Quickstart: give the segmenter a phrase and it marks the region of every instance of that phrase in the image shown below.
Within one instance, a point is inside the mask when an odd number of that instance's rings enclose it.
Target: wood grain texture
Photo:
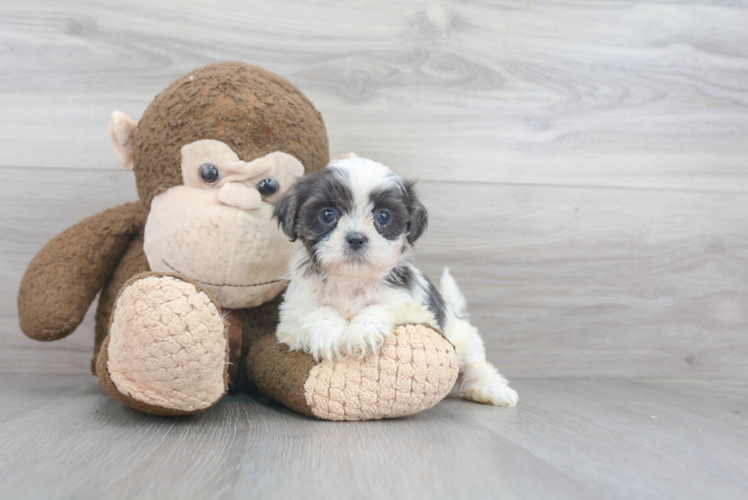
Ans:
[[[186,418],[164,418],[136,413],[108,397],[91,376],[0,375],[0,494],[5,498],[148,499],[152,498],[215,499],[250,498],[385,498],[630,499],[741,499],[748,495],[748,422],[748,385],[741,383],[635,380],[518,380],[514,383],[524,396],[521,405],[512,409],[486,407],[451,397],[424,413],[394,421],[335,423],[312,420],[250,396],[230,396],[208,413]]]
[[[36,251],[55,234],[88,215],[135,198],[133,178],[114,161],[106,130],[109,113],[119,108],[137,119],[155,94],[190,69],[217,60],[240,59],[267,67],[298,84],[324,113],[334,153],[353,150],[391,165],[406,177],[417,178],[432,216],[431,228],[418,247],[417,263],[434,278],[448,264],[467,294],[475,324],[484,332],[490,356],[509,376],[652,376],[744,379],[748,374],[748,270],[748,30],[748,5],[743,1],[583,2],[301,1],[224,3],[139,1],[116,4],[87,0],[68,2],[7,0],[0,7],[0,172],[5,180],[0,205],[0,372],[86,373],[92,342],[90,317],[71,338],[50,345],[25,340],[17,326],[15,298],[23,270]]]
[[[742,0],[580,1],[383,0],[185,1],[5,0],[0,5],[0,368],[0,498],[310,498],[323,498],[744,499],[748,494],[748,171],[748,2]],[[467,295],[474,323],[483,333],[490,358],[510,377],[522,400],[516,409],[494,409],[449,398],[427,412],[395,421],[339,424],[309,420],[260,399],[231,395],[208,413],[177,420],[138,414],[108,397],[87,372],[93,345],[92,313],[68,339],[43,345],[23,337],[17,324],[16,295],[25,266],[48,239],[84,217],[136,198],[134,179],[114,160],[106,129],[110,112],[120,110],[137,119],[154,96],[180,75],[209,62],[237,59],[267,67],[297,84],[324,114],[334,154],[352,150],[390,165],[407,177],[416,178],[431,215],[431,227],[417,246],[417,264],[433,278],[448,264]]]
[[[330,130],[333,152],[353,150],[401,168],[421,178],[449,180],[458,172],[465,178],[515,183],[623,186],[748,191],[745,160],[748,149],[748,10],[742,1],[657,2],[557,1],[452,2],[428,0],[247,2],[236,0],[221,3],[138,1],[116,4],[87,0],[71,2],[7,0],[0,11],[0,148],[5,166],[116,168],[107,143],[106,122],[111,111],[119,108],[137,118],[154,95],[174,79],[195,67],[218,60],[239,59],[264,66],[296,82],[322,110]]]

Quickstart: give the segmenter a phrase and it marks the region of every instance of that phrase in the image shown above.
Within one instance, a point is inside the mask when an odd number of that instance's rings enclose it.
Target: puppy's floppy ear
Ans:
[[[407,197],[407,207],[410,218],[408,225],[408,231],[407,240],[409,244],[413,245],[416,240],[421,236],[426,229],[428,224],[428,214],[426,208],[422,205],[415,189],[415,182],[409,181],[405,182]]]
[[[295,185],[285,193],[276,203],[274,209],[274,216],[278,221],[278,225],[282,230],[292,241],[296,241],[298,235],[296,231],[296,222],[298,215],[298,195],[297,188]]]

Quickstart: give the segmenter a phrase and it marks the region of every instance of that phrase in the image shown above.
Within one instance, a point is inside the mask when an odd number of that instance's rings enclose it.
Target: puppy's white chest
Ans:
[[[321,303],[338,311],[341,317],[348,320],[354,317],[360,312],[367,307],[374,304],[381,303],[382,299],[380,290],[376,287],[358,284],[335,283],[326,287],[320,298]]]

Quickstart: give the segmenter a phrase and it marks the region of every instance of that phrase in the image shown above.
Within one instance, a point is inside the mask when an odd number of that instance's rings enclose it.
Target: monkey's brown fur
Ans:
[[[183,183],[180,167],[180,146],[202,139],[214,139],[226,143],[246,162],[276,151],[286,152],[299,159],[309,174],[322,168],[330,161],[326,131],[321,115],[301,92],[289,82],[264,69],[240,63],[220,63],[204,67],[180,78],[157,96],[141,118],[134,147],[135,169],[139,197],[147,207],[154,196],[169,188]]]
[[[101,291],[96,318],[96,336],[92,369],[108,392],[124,403],[139,410],[169,415],[186,413],[147,405],[119,393],[109,378],[106,367],[106,344],[115,301],[124,285],[140,274],[150,271],[143,249],[144,227],[152,199],[171,187],[183,184],[180,147],[201,139],[216,139],[229,145],[243,161],[250,161],[276,151],[289,153],[301,161],[307,174],[323,168],[329,160],[327,136],[321,115],[298,89],[282,78],[261,68],[238,62],[224,62],[200,68],[178,79],[156,97],[141,118],[132,150],[139,201],[110,209],[81,221],[52,239],[32,260],[23,278],[18,299],[19,320],[24,333],[33,339],[47,341],[63,338],[76,329],[96,295]],[[253,384],[297,412],[312,414],[303,397],[305,381],[315,363],[309,355],[291,352],[272,337],[277,323],[279,297],[258,307],[238,311],[243,324],[240,368],[233,383],[236,388],[245,388]]]

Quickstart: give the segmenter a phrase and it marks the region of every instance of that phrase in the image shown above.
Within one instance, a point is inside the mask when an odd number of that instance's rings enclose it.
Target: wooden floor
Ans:
[[[107,396],[91,376],[4,375],[0,377],[0,479],[0,498],[238,499],[291,498],[326,499],[376,498],[525,499],[745,499],[748,489],[748,383],[591,379],[523,379],[514,381],[523,398],[521,405],[511,410],[487,407],[450,397],[431,410],[402,420],[355,423],[319,422],[245,395],[228,397],[212,411],[189,418],[167,418],[145,415],[124,407]]]
[[[748,498],[748,3],[740,0],[574,1],[321,0],[203,1],[2,0],[0,8],[0,500],[23,498],[530,498]],[[474,322],[486,340],[488,355],[520,390],[520,406],[512,410],[486,408],[451,399],[422,414],[398,421],[345,424],[315,422],[246,396],[231,397],[206,414],[186,419],[162,419],[134,413],[105,396],[88,373],[94,335],[90,314],[73,336],[55,343],[37,344],[24,337],[17,324],[16,293],[27,263],[48,239],[82,218],[137,197],[133,176],[116,163],[106,132],[109,114],[119,109],[137,120],[156,94],[181,75],[206,63],[236,59],[261,65],[296,83],[324,114],[333,154],[351,151],[379,160],[418,182],[432,222],[417,248],[417,264],[433,277],[448,264],[466,294]]]

